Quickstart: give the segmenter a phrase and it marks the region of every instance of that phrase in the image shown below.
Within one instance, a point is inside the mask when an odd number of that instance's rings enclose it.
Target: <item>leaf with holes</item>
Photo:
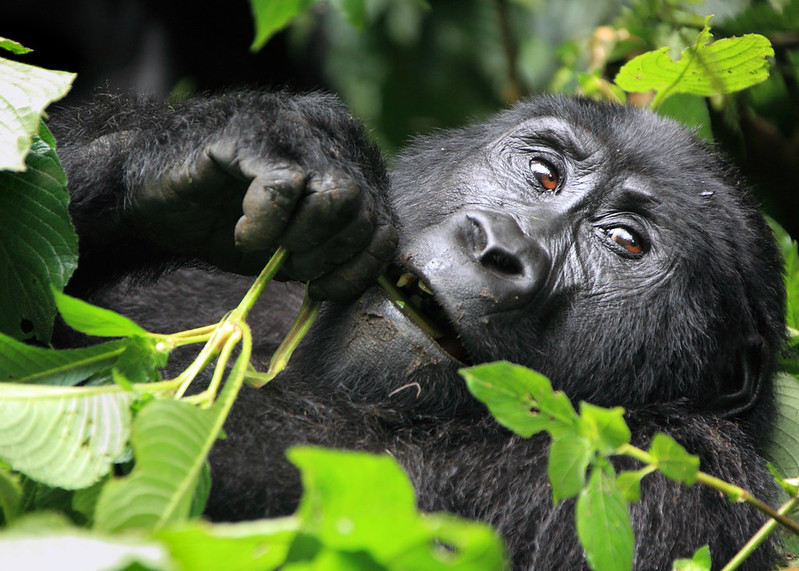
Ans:
[[[113,462],[123,451],[127,443],[131,420],[130,406],[135,394],[114,386],[74,388],[0,383],[0,459],[8,463],[13,469],[49,486],[71,489],[87,487],[109,472]]]
[[[37,138],[27,159],[28,170],[23,173],[0,172],[0,268],[4,268],[0,275],[0,331],[18,339],[23,339],[34,335],[39,341],[46,342],[50,339],[55,310],[50,286],[61,291],[78,264],[78,242],[67,208],[68,198],[65,176],[54,150],[41,139]],[[31,327],[22,328],[26,321]]]
[[[773,56],[774,52],[768,39],[758,34],[748,34],[741,37],[725,38],[709,44],[711,36],[707,25],[699,35],[695,44],[683,51],[678,62],[669,56],[669,47],[645,53],[634,58],[621,68],[615,79],[616,84],[627,92],[640,92],[657,91],[652,106],[657,108],[668,95],[683,93],[704,96],[740,91],[765,80],[769,75],[769,63],[767,58]]]

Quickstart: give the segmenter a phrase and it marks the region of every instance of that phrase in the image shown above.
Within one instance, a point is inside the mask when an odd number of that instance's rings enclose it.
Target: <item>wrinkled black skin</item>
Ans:
[[[492,523],[504,535],[515,568],[578,569],[587,566],[574,531],[572,500],[553,507],[546,473],[547,437],[517,438],[498,426],[465,389],[455,362],[397,311],[378,287],[366,287],[387,261],[423,276],[446,311],[471,363],[505,359],[539,369],[576,402],[625,407],[634,442],[643,447],[656,431],[667,432],[701,458],[701,468],[768,499],[771,481],[758,450],[768,430],[771,407],[770,379],[783,333],[784,296],[779,258],[771,235],[744,188],[713,153],[678,125],[641,110],[574,99],[539,98],[524,102],[484,123],[418,140],[401,156],[387,181],[379,155],[356,122],[330,97],[250,94],[204,99],[173,108],[110,99],[54,125],[73,194],[72,209],[81,240],[81,265],[71,291],[88,297],[124,275],[157,276],[164,268],[187,263],[215,264],[244,273],[255,271],[278,242],[290,235],[301,262],[288,265],[284,278],[317,279],[316,297],[331,299],[285,372],[262,390],[245,389],[212,456],[213,490],[207,513],[215,519],[237,520],[291,513],[301,493],[296,470],[282,456],[286,446],[305,443],[392,453],[414,481],[421,510],[445,510]],[[765,520],[747,505],[731,505],[714,490],[677,485],[654,473],[643,480],[643,500],[632,506],[637,569],[670,569],[671,563],[709,542],[716,567],[722,565]],[[196,166],[192,176],[202,190],[192,200],[210,201],[221,215],[211,221],[149,189],[162,189],[176,165],[194,165],[212,140],[239,150],[266,172],[264,181],[285,181],[285,164],[297,178],[287,185],[309,195],[287,208],[280,231],[256,227],[257,257],[229,257],[244,186],[230,186],[218,168],[204,177]],[[123,311],[155,330],[172,331],[217,320],[248,287],[239,277],[196,270],[178,270],[150,288],[108,290],[93,298]],[[251,320],[258,339],[255,362],[265,363],[295,313],[302,289],[276,283]],[[307,274],[320,236],[338,234],[340,210],[348,211],[353,245],[320,276]],[[327,207],[303,181],[323,179],[329,187],[359,189],[348,208]],[[531,173],[530,160],[543,160],[559,171],[559,188],[548,192]],[[606,231],[620,226],[635,232],[644,249],[632,255],[609,238]],[[776,556],[773,544],[765,544],[748,560],[749,569],[767,569]],[[186,356],[175,355],[170,365],[175,372],[186,365]],[[397,228],[398,246],[392,257],[394,238],[387,219]]]

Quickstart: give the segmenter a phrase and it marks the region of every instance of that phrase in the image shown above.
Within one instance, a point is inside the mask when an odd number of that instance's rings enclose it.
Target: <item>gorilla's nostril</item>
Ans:
[[[467,215],[465,219],[470,223],[467,229],[467,238],[474,252],[482,252],[487,246],[488,239],[485,231],[479,220],[473,216]]]
[[[524,274],[523,266],[517,258],[497,248],[492,248],[482,254],[480,260],[483,266],[498,273],[513,276],[519,276]]]

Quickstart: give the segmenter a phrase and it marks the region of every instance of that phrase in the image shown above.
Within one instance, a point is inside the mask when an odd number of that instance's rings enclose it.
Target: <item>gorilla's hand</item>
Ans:
[[[181,261],[200,260],[237,273],[256,274],[280,245],[290,252],[279,277],[310,282],[311,295],[318,299],[339,299],[357,295],[374,281],[393,254],[397,239],[383,199],[389,181],[379,151],[368,141],[363,128],[335,98],[318,94],[296,96],[280,93],[242,92],[166,105],[155,102],[108,97],[52,123],[54,130],[64,143],[60,151],[69,178],[72,200],[70,207],[81,242],[80,267],[70,286],[76,291],[90,291],[126,274],[147,275]]]
[[[317,299],[340,299],[358,294],[372,283],[391,257],[396,243],[396,233],[374,191],[364,179],[358,181],[332,162],[311,168],[243,146],[236,136],[224,136],[209,145],[193,160],[144,185],[132,198],[136,224],[161,247],[174,253],[197,257],[228,271],[247,274],[257,274],[278,246],[284,246],[290,254],[281,272],[281,277],[301,281],[310,281],[310,294]]]

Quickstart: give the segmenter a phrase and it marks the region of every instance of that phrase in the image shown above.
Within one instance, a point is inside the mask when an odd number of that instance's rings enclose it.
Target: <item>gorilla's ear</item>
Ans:
[[[716,379],[716,396],[713,401],[712,405],[724,419],[739,416],[754,407],[760,396],[762,388],[766,385],[767,377],[770,373],[768,369],[765,343],[760,336],[752,336],[742,342],[729,365],[728,372]]]

